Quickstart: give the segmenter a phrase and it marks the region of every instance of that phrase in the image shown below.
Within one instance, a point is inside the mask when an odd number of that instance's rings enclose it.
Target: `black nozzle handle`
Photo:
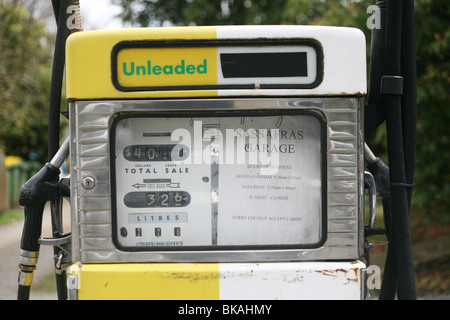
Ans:
[[[61,187],[58,183],[58,178],[60,173],[59,169],[47,162],[43,168],[22,186],[19,200],[19,204],[24,207],[25,219],[20,249],[33,252],[40,250],[38,242],[41,234],[43,213],[46,202],[61,195]]]
[[[29,297],[29,291],[33,277],[33,273],[36,268],[39,252],[40,245],[39,241],[42,233],[42,226],[43,214],[46,202],[68,193],[64,186],[58,183],[58,179],[60,172],[58,168],[47,162],[43,168],[23,185],[21,191],[19,199],[19,204],[24,207],[24,223],[22,237],[20,245],[19,266],[19,275],[18,280],[19,284],[18,297],[19,300],[27,300]]]
[[[69,195],[68,187],[58,183],[60,172],[59,168],[68,156],[69,150],[69,138],[67,138],[57,153],[49,163],[46,163],[44,167],[23,185],[21,191],[19,199],[19,204],[24,207],[25,218],[21,243],[21,250],[32,252],[39,252],[39,239],[41,235],[43,213],[46,202],[60,197]]]
[[[24,215],[25,217],[21,242],[20,247],[21,250],[32,252],[39,252],[39,240],[41,236],[42,225],[44,206],[45,208],[45,202],[32,206],[26,206],[24,209]]]

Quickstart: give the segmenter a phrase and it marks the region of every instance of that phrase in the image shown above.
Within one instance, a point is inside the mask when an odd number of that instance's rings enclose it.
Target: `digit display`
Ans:
[[[163,191],[158,191],[154,192],[131,192],[125,195],[124,199],[124,203],[127,207],[132,208],[163,208],[184,207],[189,205],[191,199],[189,193],[182,191],[171,191],[167,192]]]
[[[189,150],[187,146],[175,144],[165,145],[134,145],[128,146],[123,150],[123,155],[126,160],[133,161],[179,161],[183,160],[187,158],[189,154]]]

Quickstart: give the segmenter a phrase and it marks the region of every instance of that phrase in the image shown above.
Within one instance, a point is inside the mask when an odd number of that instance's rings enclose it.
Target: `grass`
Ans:
[[[38,291],[48,293],[56,292],[56,289],[55,274],[53,273],[44,277],[39,281],[35,283],[33,283],[33,288],[31,289]]]
[[[22,221],[24,217],[24,213],[23,209],[12,209],[0,212],[0,226],[5,225],[11,224],[17,222]]]

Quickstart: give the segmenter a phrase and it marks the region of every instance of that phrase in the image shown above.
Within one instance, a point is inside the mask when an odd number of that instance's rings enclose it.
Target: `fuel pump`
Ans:
[[[57,281],[67,278],[67,290],[59,298],[81,299],[367,299],[366,270],[369,264],[365,237],[386,232],[394,244],[393,259],[398,262],[410,239],[396,235],[405,231],[405,213],[396,214],[398,193],[410,188],[410,180],[392,180],[395,174],[380,163],[364,142],[364,130],[369,134],[382,120],[385,115],[378,113],[364,126],[364,111],[370,114],[380,105],[372,101],[377,86],[371,84],[369,104],[365,106],[366,82],[365,39],[362,31],[352,28],[308,26],[218,26],[124,29],[73,33],[68,39],[65,53],[67,94],[70,136],[45,167],[23,187],[26,218],[19,279],[19,298],[26,298],[40,243],[46,242],[56,246],[57,263],[68,265],[67,272],[61,272]],[[39,239],[44,202],[70,196],[72,233],[49,240]],[[399,75],[386,63],[387,76],[382,76],[382,93],[398,102]],[[386,230],[373,228],[377,189],[386,210]],[[58,167],[68,155],[70,159],[70,183],[58,181]],[[370,218],[368,224],[364,223],[364,188],[370,191]],[[406,279],[395,270],[391,272],[394,285]],[[380,60],[373,57],[371,77],[378,78],[375,67]],[[364,172],[364,156],[372,173]],[[389,131],[399,126],[390,123]],[[388,173],[393,183],[385,182]]]
[[[79,299],[127,298],[134,299],[234,299],[364,298],[365,261],[363,216],[365,174],[362,166],[364,151],[362,111],[366,83],[365,66],[365,38],[360,30],[349,28],[290,26],[220,26],[216,27],[187,27],[85,32],[70,35],[67,46],[67,84],[71,129],[71,179],[72,219],[72,265],[68,270],[69,297]]]

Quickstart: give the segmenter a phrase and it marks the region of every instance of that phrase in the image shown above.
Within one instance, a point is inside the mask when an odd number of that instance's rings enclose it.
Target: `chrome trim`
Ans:
[[[21,249],[20,248],[19,255],[19,264],[26,266],[36,266],[38,262],[39,255],[39,251],[29,251]]]
[[[373,229],[375,221],[376,211],[376,185],[375,180],[372,174],[371,173],[366,171],[364,174],[365,180],[365,184],[367,187],[369,195],[369,204],[370,208],[369,213],[369,226],[368,224],[369,229]]]
[[[70,103],[71,144],[71,180],[73,255],[73,261],[100,263],[113,262],[204,262],[211,261],[229,262],[300,261],[311,260],[360,259],[363,254],[363,212],[364,200],[363,165],[364,147],[360,112],[364,102],[361,97],[336,97],[312,98],[254,98],[250,99],[238,98],[159,100],[80,101]],[[268,110],[307,110],[315,112],[325,119],[327,132],[327,168],[328,194],[327,198],[328,226],[327,240],[323,246],[315,249],[265,250],[168,251],[124,252],[114,247],[112,239],[111,196],[109,153],[109,128],[113,118],[120,113],[131,112],[153,112],[157,111],[170,112],[185,111]],[[90,191],[82,187],[83,179],[90,176],[96,178],[96,183]]]
[[[56,168],[60,168],[69,155],[69,142],[70,142],[69,138],[66,138],[66,139],[55,155],[52,159],[50,163],[52,165]]]

